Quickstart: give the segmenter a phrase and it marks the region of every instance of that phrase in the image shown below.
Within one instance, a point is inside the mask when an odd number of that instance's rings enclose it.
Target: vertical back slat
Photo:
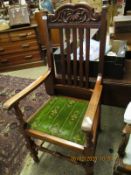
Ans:
[[[84,28],[79,28],[79,43],[80,45],[79,50],[80,48],[80,52],[79,55],[80,53],[79,58],[79,84],[82,88],[83,86],[83,67],[84,63],[83,60],[84,62],[83,57],[84,59],[83,54],[83,40],[84,32]]]
[[[77,85],[77,28],[73,28],[73,74],[74,78],[73,76],[74,80],[74,85]]]
[[[48,29],[48,38],[47,47],[49,47],[49,49],[47,49],[47,53],[49,60],[48,59],[48,64],[52,66],[49,67],[51,67],[53,74],[54,79],[55,77],[55,72],[54,74],[55,70],[54,67],[53,54],[53,50],[51,44],[51,29]]]
[[[67,75],[68,79],[67,77],[68,81],[69,86],[71,83],[71,48],[70,37],[70,33],[71,33],[69,28],[67,29],[66,27],[65,32],[67,47]]]
[[[103,73],[104,69],[104,56],[105,52],[106,38],[107,25],[107,21],[105,17],[104,19],[102,16],[106,16],[106,9],[107,8],[103,9],[101,19],[101,26],[99,30],[100,34],[100,45],[99,60],[99,74],[100,72],[103,76],[104,71]]]
[[[59,28],[60,38],[60,53],[61,61],[62,75],[62,81],[64,85],[66,83],[65,74],[65,61],[64,48],[64,42],[63,31],[64,33],[63,28],[61,28],[60,30]]]
[[[89,85],[89,66],[90,52],[90,28],[86,28],[85,33],[85,49],[86,47],[85,52],[85,76],[86,82],[85,80],[85,85],[88,89]]]

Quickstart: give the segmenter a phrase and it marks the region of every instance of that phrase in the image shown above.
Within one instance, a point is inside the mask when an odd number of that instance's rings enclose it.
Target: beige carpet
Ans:
[[[41,66],[37,67],[25,69],[17,70],[16,71],[12,71],[1,73],[0,74],[4,75],[8,75],[18,77],[24,78],[35,79],[38,77],[47,70],[47,66]]]

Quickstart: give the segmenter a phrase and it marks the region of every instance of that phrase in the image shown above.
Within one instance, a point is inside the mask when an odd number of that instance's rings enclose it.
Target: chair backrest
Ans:
[[[47,55],[48,65],[52,71],[52,79],[54,87],[56,91],[61,89],[61,92],[66,90],[64,89],[65,85],[67,90],[68,88],[68,93],[70,96],[70,92],[80,88],[86,89],[89,88],[89,76],[90,78],[89,69],[89,60],[94,57],[99,58],[99,64],[98,73],[103,74],[104,58],[105,49],[106,35],[107,26],[106,13],[106,8],[103,8],[101,13],[96,13],[93,8],[89,7],[86,3],[70,4],[70,3],[62,6],[55,11],[55,14],[48,14],[46,11],[42,17],[45,31],[42,31],[46,33],[46,41]],[[51,31],[55,29],[59,30],[58,31],[60,44],[60,48],[53,53],[54,50],[51,46],[51,36],[52,38]],[[99,35],[99,42],[91,40],[91,36],[94,29],[96,30]],[[72,90],[69,88],[67,87],[72,87]]]

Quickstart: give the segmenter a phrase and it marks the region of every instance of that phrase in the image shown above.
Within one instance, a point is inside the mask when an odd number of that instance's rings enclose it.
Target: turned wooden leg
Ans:
[[[93,168],[94,170],[94,162],[86,162],[82,164],[84,165],[83,166],[84,168],[86,173],[84,174],[87,175],[93,175],[94,171]]]
[[[101,132],[102,131],[101,124],[101,105],[99,105],[98,112],[99,118],[98,131]]]
[[[31,155],[35,162],[39,162],[38,154],[38,150],[37,152],[36,147],[34,141],[32,140],[31,139],[29,136],[28,137],[25,130],[26,128],[26,123],[23,118],[23,114],[18,105],[18,104],[19,103],[15,104],[14,108],[15,112],[16,115],[18,120],[19,120],[20,124],[20,131],[25,139],[27,147],[29,150],[31,154]]]
[[[94,159],[93,161],[94,153],[94,149],[95,149],[93,144],[92,141],[92,137],[90,133],[87,133],[86,136],[86,144],[84,148],[83,155],[84,160],[83,165],[84,168],[86,172],[86,175],[93,175],[94,167]],[[99,109],[97,112],[99,113]]]
[[[34,161],[37,163],[39,162],[38,154],[38,150],[37,152],[34,141],[29,138],[30,137],[25,136],[25,140],[26,140],[27,147],[29,150]]]

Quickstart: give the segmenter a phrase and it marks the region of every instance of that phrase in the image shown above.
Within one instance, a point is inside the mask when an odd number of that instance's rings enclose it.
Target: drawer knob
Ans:
[[[32,59],[33,57],[33,55],[29,55],[25,56],[25,59]]]
[[[5,49],[1,47],[0,49],[0,53],[1,52],[5,51]]]
[[[17,36],[21,37],[26,37],[28,35],[26,33],[22,33]]]
[[[22,44],[22,48],[29,48],[31,46],[28,44]]]

